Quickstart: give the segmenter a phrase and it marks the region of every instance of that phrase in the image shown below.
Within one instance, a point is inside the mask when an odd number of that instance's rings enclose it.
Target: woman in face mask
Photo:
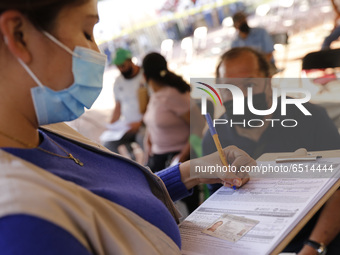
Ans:
[[[177,214],[169,195],[175,200],[189,194],[192,187],[201,182],[224,182],[229,184],[242,185],[242,180],[233,174],[226,175],[219,179],[202,179],[190,177],[189,161],[161,172],[158,176],[154,175],[147,169],[123,158],[88,140],[61,122],[75,119],[84,112],[84,107],[89,108],[100,93],[106,57],[100,53],[93,37],[93,28],[98,19],[96,0],[6,0],[0,2],[0,90],[3,97],[0,101],[0,185],[1,189],[0,202],[0,249],[2,255],[17,254],[180,254],[180,240],[179,231],[176,224]],[[240,150],[231,147],[224,150],[230,162],[238,166],[242,164],[254,164],[253,160]],[[214,154],[202,160],[198,159],[191,163],[204,165],[218,160],[218,155]],[[165,187],[170,187],[168,193]]]

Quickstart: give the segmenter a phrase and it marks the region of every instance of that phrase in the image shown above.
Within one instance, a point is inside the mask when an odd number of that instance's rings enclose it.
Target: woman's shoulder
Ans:
[[[60,199],[62,193],[74,192],[74,190],[71,191],[69,186],[65,189],[67,182],[52,174],[36,166],[31,163],[4,151],[0,150],[0,184],[2,191],[2,199],[0,202],[0,217],[7,213],[40,214],[48,208],[46,205],[51,206],[51,201]]]
[[[65,230],[75,238],[88,250],[92,250],[90,243],[100,249],[101,244],[97,244],[94,239],[89,241],[86,236],[89,233],[95,233],[98,228],[102,230],[106,226],[95,224],[95,220],[101,218],[99,211],[108,214],[117,215],[117,211],[112,209],[113,203],[101,198],[79,186],[71,182],[62,179],[26,161],[16,157],[4,151],[0,150],[0,185],[2,193],[2,197],[0,201],[0,218],[2,219],[17,215],[27,215],[38,219],[42,219],[59,227]]]
[[[17,215],[28,215],[39,219],[43,219],[65,229],[77,238],[81,243],[86,244],[85,239],[76,231],[76,227],[72,224],[69,217],[65,212],[68,208],[74,212],[73,208],[69,208],[69,201],[65,198],[71,195],[75,196],[76,190],[68,185],[67,182],[32,164],[8,153],[4,151],[0,150],[0,185],[2,192],[2,198],[0,201],[0,218]]]
[[[172,102],[185,101],[189,101],[190,103],[190,93],[188,92],[182,93],[175,88],[168,86],[164,88],[162,93],[162,97],[167,99],[167,100]]]
[[[166,86],[165,88],[164,86],[164,91],[166,91],[166,93],[171,94],[180,95],[184,95],[186,96],[191,94],[187,92],[183,93],[179,91],[179,90],[175,88],[170,86]]]
[[[148,251],[147,254],[153,254],[150,250],[163,250],[171,245],[172,249],[167,254],[179,254],[178,247],[167,235],[151,224],[133,212],[106,199],[102,198],[83,188],[71,182],[62,179],[30,163],[16,157],[4,151],[0,150],[0,185],[2,193],[0,203],[0,218],[16,215],[29,215],[36,218],[46,220],[64,229],[74,237],[88,250],[96,254],[108,254],[113,251],[116,254],[122,254],[128,244],[129,249],[134,249],[136,252],[142,245]],[[148,246],[146,239],[154,241]],[[116,242],[116,240],[125,240],[122,242]],[[121,233],[128,233],[125,235]],[[91,236],[90,240],[87,238]]]

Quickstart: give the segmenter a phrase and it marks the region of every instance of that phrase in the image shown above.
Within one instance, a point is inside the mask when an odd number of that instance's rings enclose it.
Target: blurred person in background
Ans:
[[[176,156],[178,162],[182,162],[190,158],[190,153],[189,139],[190,131],[190,86],[179,76],[168,69],[166,59],[158,53],[150,53],[144,57],[142,67],[143,65],[145,79],[153,91],[144,117],[144,122],[147,129],[146,145],[149,157],[147,165],[154,171],[158,171],[170,165]]]
[[[108,140],[103,143],[105,147],[106,147],[112,151],[118,153],[118,148],[121,144],[127,146],[128,151],[132,152],[131,143],[136,142],[143,148],[143,141],[145,130],[142,120],[145,110],[147,102],[147,91],[142,69],[142,68],[132,62],[132,55],[129,50],[118,48],[113,62],[119,70],[120,74],[116,79],[114,83],[114,91],[115,105],[110,122],[112,124],[120,120],[129,125],[130,129],[118,140]],[[132,158],[134,158],[133,153],[131,153]],[[141,93],[142,90],[145,93]]]
[[[250,155],[256,159],[264,153],[269,152],[281,152],[294,151],[303,147],[308,151],[329,150],[340,149],[340,136],[336,127],[324,109],[317,105],[305,102],[304,106],[313,116],[306,116],[294,105],[287,105],[287,116],[281,116],[281,97],[279,97],[276,110],[269,116],[258,116],[251,113],[247,105],[245,105],[245,115],[233,115],[233,101],[232,94],[226,89],[220,90],[226,111],[219,118],[228,120],[232,119],[238,122],[247,121],[250,119],[284,119],[294,119],[298,121],[297,127],[286,128],[281,125],[271,125],[269,121],[264,121],[264,125],[259,127],[250,127],[247,125],[216,125],[216,129],[219,134],[222,146],[235,145],[246,151]],[[223,54],[220,59],[219,68],[217,71],[217,79],[222,82],[226,79],[240,83],[238,86],[243,92],[246,98],[248,86],[253,89],[253,102],[255,109],[266,110],[272,106],[272,98],[273,96],[269,63],[263,54],[249,47],[232,48]],[[214,143],[208,131],[203,138],[203,154],[206,155],[216,150]],[[245,84],[241,84],[245,80]]]
[[[274,48],[274,44],[272,39],[268,32],[264,28],[256,27],[251,27],[248,25],[246,13],[242,12],[238,12],[233,15],[233,20],[234,26],[238,33],[237,32],[236,38],[232,41],[231,46],[232,48],[239,47],[245,47],[245,46],[253,48],[263,53],[270,64],[271,62],[271,73],[273,74],[277,72],[273,55]]]
[[[331,43],[336,40],[340,37],[340,1],[338,0],[331,0],[331,2],[334,12],[335,12],[334,27],[332,31],[324,40],[322,44],[322,50],[325,50],[330,49]]]
[[[245,120],[246,124],[250,119],[295,119],[299,124],[295,127],[285,127],[276,124],[272,127],[269,121],[264,121],[265,124],[259,127],[251,127],[247,125],[216,125],[216,130],[219,136],[222,147],[232,145],[237,146],[256,159],[264,153],[275,152],[292,152],[300,148],[304,148],[308,151],[335,150],[340,148],[340,136],[336,127],[324,109],[320,106],[309,103],[302,104],[313,116],[306,116],[294,105],[287,105],[287,112],[286,116],[281,116],[281,97],[278,98],[277,109],[269,116],[258,116],[250,112],[246,103],[244,115],[233,115],[233,98],[231,93],[226,89],[220,92],[226,111],[218,118],[230,120],[240,123]],[[253,90],[253,104],[255,109],[266,110],[271,108],[273,96],[269,63],[263,54],[249,47],[242,47],[229,50],[221,56],[216,75],[218,83],[229,83],[234,82],[242,91],[247,103],[247,90],[250,86]],[[285,251],[301,252],[298,255],[308,255],[317,254],[315,248],[303,243],[308,239],[323,245],[329,245],[329,254],[338,254],[339,248],[340,213],[340,189],[326,203],[323,210],[319,211],[287,247]],[[203,150],[203,155],[207,155],[217,150],[213,140],[208,130],[204,136],[202,144]],[[214,184],[209,186],[211,192],[215,192],[222,185]]]
[[[200,112],[192,107],[197,107],[190,98],[190,86],[179,76],[168,69],[166,59],[158,53],[149,53],[143,60],[144,75],[147,82],[153,92],[151,95],[147,110],[144,116],[144,121],[147,129],[146,136],[145,155],[148,156],[147,165],[155,172],[165,168],[178,162],[184,162],[190,158],[190,146],[189,142],[190,130],[190,111]],[[195,210],[199,204],[199,188],[195,187],[192,195],[182,200],[185,203],[189,213]]]

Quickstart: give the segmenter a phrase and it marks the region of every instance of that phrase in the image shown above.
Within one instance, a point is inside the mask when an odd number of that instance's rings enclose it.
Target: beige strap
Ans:
[[[73,141],[79,144],[79,143],[93,148],[102,152],[110,154],[121,159],[122,160],[127,161],[139,168],[143,171],[149,181],[151,190],[155,196],[159,198],[166,206],[178,224],[181,216],[177,209],[174,205],[168,192],[163,182],[157,175],[153,174],[151,170],[140,165],[134,161],[128,159],[118,154],[112,152],[103,146],[96,143],[85,137],[67,125],[63,123],[57,123],[59,124],[54,124],[41,127],[41,128],[46,130],[57,134]]]
[[[0,185],[1,189],[0,210],[0,217],[16,214],[25,214],[35,216],[50,221],[66,230],[76,238],[91,252],[95,254],[147,254],[180,254],[178,247],[166,234],[128,209],[111,202],[71,182],[66,181],[30,163],[20,159],[6,152],[0,150]]]

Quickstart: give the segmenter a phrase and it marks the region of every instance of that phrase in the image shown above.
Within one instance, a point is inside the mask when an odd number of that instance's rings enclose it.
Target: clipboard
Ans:
[[[310,151],[308,152],[305,148],[301,148],[293,152],[272,153],[265,153],[260,156],[257,160],[258,161],[275,161],[278,159],[292,159],[299,157],[307,157],[309,156],[314,157],[331,158],[335,158],[340,157],[340,150],[335,150],[315,151]]]
[[[295,162],[296,159],[300,157],[305,157],[305,158],[309,157],[314,158],[320,157],[325,158],[336,158],[340,157],[340,150],[316,151],[312,151],[308,152],[305,148],[300,148],[294,152],[280,153],[266,153],[260,156],[256,161],[275,161],[278,159],[286,159],[292,161],[284,161],[287,162]],[[279,254],[289,243],[299,232],[314,215],[326,202],[340,186],[340,178],[325,194],[314,206],[311,210],[307,212],[303,218],[293,229],[280,243],[272,252],[272,254]]]
[[[179,225],[180,232],[183,239],[182,246],[183,254],[211,254],[209,253],[222,254],[230,253],[237,254],[247,254],[248,251],[257,251],[257,254],[279,254],[329,198],[338,188],[340,184],[339,178],[340,166],[340,150],[308,152],[304,149],[299,150],[301,151],[286,153],[267,153],[258,158],[263,167],[269,164],[279,165],[282,163],[275,163],[276,158],[290,158],[296,156],[306,155],[313,156],[322,156],[322,158],[317,160],[314,164],[330,164],[334,163],[335,171],[331,178],[324,178],[317,174],[315,182],[310,180],[305,181],[306,177],[299,177],[293,176],[291,180],[287,177],[273,175],[273,182],[270,178],[252,176],[255,178],[242,188],[236,191],[222,187],[219,191],[215,193],[204,202]],[[249,239],[239,240],[240,244],[236,245],[224,240],[217,240],[201,231],[203,228],[213,222],[223,213],[234,214],[260,221],[258,225],[254,227],[255,232],[250,234]],[[284,222],[277,220],[277,217],[286,217],[291,220]],[[298,196],[295,205],[290,206],[289,203],[296,196]],[[313,165],[313,162],[301,162],[296,164]],[[292,188],[292,185],[297,185],[300,183],[306,186]],[[301,190],[301,194],[293,193]],[[287,197],[282,197],[282,201],[279,201],[281,197],[287,195]]]

